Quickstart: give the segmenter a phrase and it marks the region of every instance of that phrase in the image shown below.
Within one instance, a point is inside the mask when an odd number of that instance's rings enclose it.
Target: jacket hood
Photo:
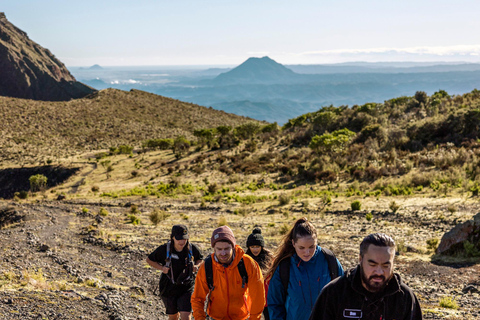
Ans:
[[[363,287],[361,280],[360,269],[360,265],[356,265],[358,266],[347,271],[346,276],[351,285],[352,289],[363,295],[368,291]],[[394,273],[392,277],[385,288],[382,295],[384,296],[391,295],[401,290],[402,280],[399,274]]]

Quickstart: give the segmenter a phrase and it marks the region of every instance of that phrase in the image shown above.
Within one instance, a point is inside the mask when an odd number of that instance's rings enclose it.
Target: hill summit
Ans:
[[[278,63],[270,58],[266,56],[261,58],[250,58],[235,68],[225,73],[218,75],[214,80],[215,82],[222,83],[259,83],[282,82],[296,75],[293,71]]]
[[[38,100],[55,101],[60,101],[83,97],[94,92],[94,89],[79,82],[72,76],[63,63],[56,58],[49,50],[44,48],[30,39],[25,32],[19,29],[8,21],[4,13],[0,13],[0,68],[1,72],[0,83],[0,95],[14,97]]]

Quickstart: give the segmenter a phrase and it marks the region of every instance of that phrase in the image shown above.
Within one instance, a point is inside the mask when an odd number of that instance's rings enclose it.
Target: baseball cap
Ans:
[[[188,230],[187,226],[179,224],[180,225],[175,225],[172,227],[171,236],[171,237],[175,237],[176,241],[177,240],[189,239]]]

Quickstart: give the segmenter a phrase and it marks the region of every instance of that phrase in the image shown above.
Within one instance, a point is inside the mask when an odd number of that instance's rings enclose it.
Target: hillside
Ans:
[[[49,102],[0,97],[0,116],[3,120],[0,142],[1,147],[0,158],[4,167],[9,164],[27,164],[42,163],[93,150],[104,149],[124,144],[140,147],[146,139],[174,138],[181,135],[192,139],[194,130],[207,126],[214,127],[221,125],[235,126],[249,120],[246,118],[200,106],[136,90],[128,92],[112,89],[106,89],[88,97],[66,102]]]
[[[42,132],[45,143],[58,144],[70,152],[79,153],[100,144],[126,143],[149,138],[161,130],[151,123],[158,122],[169,128],[164,130],[180,133],[169,121],[190,124],[182,126],[192,143],[181,152],[152,145],[128,154],[87,152],[71,160],[55,159],[55,166],[15,167],[0,170],[0,194],[9,199],[0,201],[0,244],[4,249],[0,267],[0,300],[4,302],[0,314],[5,320],[37,318],[80,319],[167,319],[161,301],[152,291],[160,275],[146,264],[144,257],[167,239],[172,224],[185,223],[191,232],[191,241],[199,245],[205,254],[211,252],[209,238],[213,229],[227,223],[233,230],[241,246],[255,225],[261,227],[268,248],[273,251],[296,219],[305,216],[316,226],[320,245],[333,250],[346,270],[358,263],[358,246],[365,235],[383,231],[395,239],[397,252],[395,269],[419,297],[425,319],[474,320],[480,316],[478,304],[480,288],[480,243],[476,232],[445,254],[435,254],[441,238],[454,227],[472,219],[480,210],[480,150],[479,133],[480,95],[478,91],[456,96],[440,91],[431,96],[419,91],[413,96],[349,107],[328,107],[291,119],[282,129],[275,124],[264,124],[139,91],[125,92],[109,89],[89,98],[60,104],[5,98],[0,101],[14,108],[5,123],[16,122],[16,129],[26,150],[41,142],[35,131]],[[43,187],[28,181],[36,173],[49,178]],[[42,129],[49,121],[57,124],[52,138]],[[85,140],[85,130],[96,133],[96,139]],[[57,114],[59,105],[66,111],[64,117]],[[456,303],[449,307],[444,303],[453,297]],[[35,130],[32,118],[42,124]],[[40,156],[45,156],[44,149],[39,148]]]
[[[1,72],[0,81],[0,95],[20,98],[51,101],[61,101],[84,97],[96,91],[96,90],[81,83],[76,81],[61,61],[58,60],[49,50],[44,48],[30,39],[25,32],[19,29],[9,22],[4,13],[0,13],[0,68]]]

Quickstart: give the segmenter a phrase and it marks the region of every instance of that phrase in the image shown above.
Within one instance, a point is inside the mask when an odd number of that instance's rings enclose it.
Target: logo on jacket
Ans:
[[[344,318],[357,319],[361,319],[362,317],[362,312],[361,310],[353,309],[345,309],[343,313]]]

